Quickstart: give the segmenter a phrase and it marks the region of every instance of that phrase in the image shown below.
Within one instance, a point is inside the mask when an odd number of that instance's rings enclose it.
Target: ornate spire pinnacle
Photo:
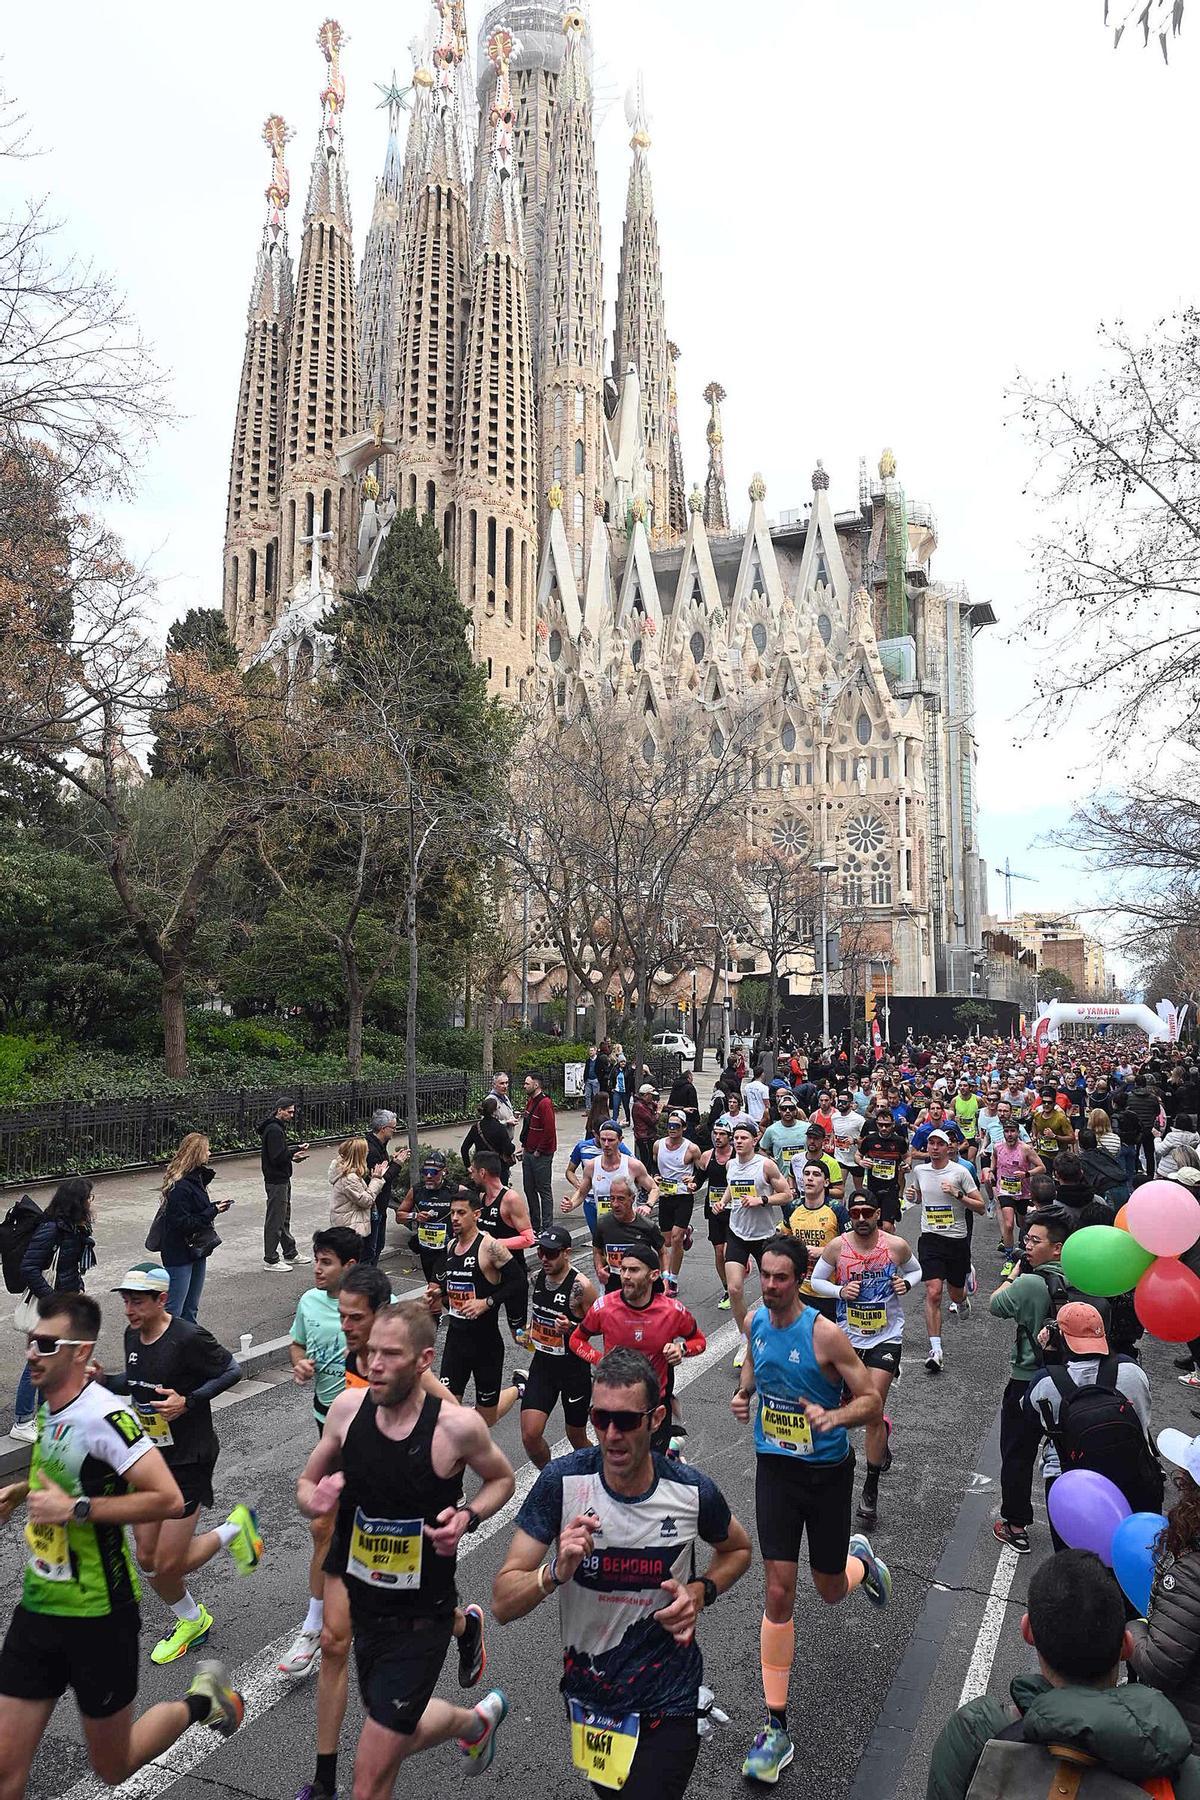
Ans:
[[[723,432],[719,409],[727,394],[718,382],[711,382],[704,391],[704,398],[710,409],[706,437],[709,448],[709,462],[704,494],[704,522],[710,532],[724,534],[729,533],[729,514],[723,454]]]
[[[670,537],[680,537],[685,533],[687,521],[686,484],[685,480],[678,415],[677,385],[675,367],[681,353],[677,344],[668,339],[667,346],[668,370],[668,526]]]
[[[315,214],[324,214],[339,223],[348,235],[351,230],[349,188],[344,159],[341,119],[345,104],[346,88],[340,65],[340,56],[347,39],[339,23],[331,17],[323,22],[316,37],[327,66],[326,80],[321,91],[322,126],[313,160],[305,222]]]
[[[286,145],[293,135],[279,114],[271,114],[266,121],[262,132],[263,140],[272,153],[272,171],[266,194],[269,206],[268,227],[273,241],[277,241],[285,229],[284,215],[290,200],[290,181],[284,159]]]
[[[896,476],[897,470],[897,465],[894,453],[890,448],[885,448],[881,454],[878,469],[880,478],[885,481]]]
[[[335,19],[325,19],[319,30],[317,40],[328,66],[328,76],[321,97],[324,114],[324,129],[331,146],[341,135],[340,117],[345,105],[345,82],[340,70],[340,51],[346,39],[341,26]]]
[[[752,477],[749,487],[749,497],[752,503],[762,502],[766,496],[766,485],[761,473],[756,472]]]
[[[509,70],[514,47],[513,35],[503,26],[490,33],[486,52],[495,72],[495,83],[489,115],[490,153],[487,160],[483,199],[478,222],[479,234],[475,251],[504,246],[524,251],[521,205],[514,184],[514,112]]]
[[[814,493],[828,490],[830,485],[830,478],[824,467],[822,459],[818,458],[812,476],[812,486]]]
[[[670,502],[670,388],[660,247],[647,150],[650,142],[643,81],[639,75],[637,86],[626,98],[626,119],[633,128],[631,161],[621,253],[614,330],[613,374],[619,388],[631,364],[637,368],[640,386],[640,421],[649,481],[654,539],[661,544],[683,528],[672,529]]]

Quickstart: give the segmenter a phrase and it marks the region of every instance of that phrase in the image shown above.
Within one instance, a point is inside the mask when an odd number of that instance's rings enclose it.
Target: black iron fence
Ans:
[[[407,1131],[407,1106],[403,1074],[393,1078],[329,1083],[282,1082],[271,1088],[206,1092],[157,1098],[46,1102],[0,1114],[0,1188],[76,1173],[91,1174],[165,1164],[187,1131],[203,1131],[216,1154],[258,1149],[260,1124],[271,1115],[282,1091],[296,1100],[295,1137],[314,1142],[339,1138],[364,1129],[376,1110],[393,1110]],[[417,1076],[418,1128],[449,1126],[474,1117],[493,1080],[489,1071],[445,1071]],[[564,1103],[565,1066],[561,1064],[538,1070],[544,1087],[556,1104]],[[652,1077],[666,1089],[679,1071],[678,1057],[651,1062]],[[522,1104],[519,1075],[513,1079],[513,1102],[519,1111]]]

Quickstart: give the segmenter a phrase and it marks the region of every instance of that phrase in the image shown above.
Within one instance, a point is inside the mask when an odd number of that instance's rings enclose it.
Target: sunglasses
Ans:
[[[865,1218],[874,1217],[881,1209],[877,1207],[853,1206],[848,1209],[848,1214],[851,1219],[858,1218]]]
[[[94,1342],[94,1340],[74,1340],[35,1333],[27,1333],[27,1349],[34,1349],[39,1356],[48,1357],[55,1355],[62,1347],[77,1347]]]
[[[600,1434],[612,1428],[622,1434],[628,1434],[636,1430],[644,1419],[652,1417],[655,1408],[636,1410],[611,1410],[592,1406],[589,1416],[593,1426]]]
[[[549,1248],[539,1245],[536,1252],[539,1257],[543,1258],[552,1259],[557,1257],[562,1254],[569,1246]]]

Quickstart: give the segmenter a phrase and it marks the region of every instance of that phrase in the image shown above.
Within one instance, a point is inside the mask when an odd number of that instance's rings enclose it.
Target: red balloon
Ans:
[[[1135,1312],[1151,1335],[1170,1342],[1186,1342],[1200,1335],[1200,1278],[1175,1258],[1159,1257],[1145,1272],[1137,1283],[1134,1292]]]

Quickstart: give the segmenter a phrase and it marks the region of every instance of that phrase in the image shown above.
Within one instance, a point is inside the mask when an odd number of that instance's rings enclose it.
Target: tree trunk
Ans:
[[[361,1075],[363,1054],[364,997],[355,951],[351,948],[344,951],[343,959],[346,978],[348,1011],[347,1034],[347,1062],[350,1078],[355,1080]]]
[[[643,1067],[645,1056],[647,1012],[647,991],[649,977],[643,963],[636,964],[637,1001],[633,1019],[634,1035],[633,1053],[631,1058],[627,1055],[627,1092],[631,1097],[644,1080]],[[629,1075],[628,1065],[631,1061],[635,1073],[632,1089],[628,1088]]]
[[[577,1029],[577,1014],[578,982],[573,967],[568,963],[566,970],[565,1003],[565,1015],[563,1023],[564,1041],[570,1042],[575,1040]]]
[[[165,1072],[170,1078],[185,1078],[188,1073],[188,1059],[184,989],[184,973],[182,968],[172,968],[163,975],[161,999],[163,1027]]]
[[[409,821],[409,846],[408,888],[406,902],[406,925],[408,944],[408,982],[406,998],[405,1057],[405,1094],[411,1171],[416,1172],[419,1149],[419,1126],[417,1096],[417,1057],[416,1050],[419,965],[419,948],[417,928],[417,861],[413,822],[410,810]]]
[[[607,1000],[607,985],[603,984],[593,991],[593,1035],[597,1046],[608,1037]]]
[[[485,994],[483,1002],[482,1041],[482,1069],[485,1076],[493,1074],[496,1003],[495,995],[489,987]]]

